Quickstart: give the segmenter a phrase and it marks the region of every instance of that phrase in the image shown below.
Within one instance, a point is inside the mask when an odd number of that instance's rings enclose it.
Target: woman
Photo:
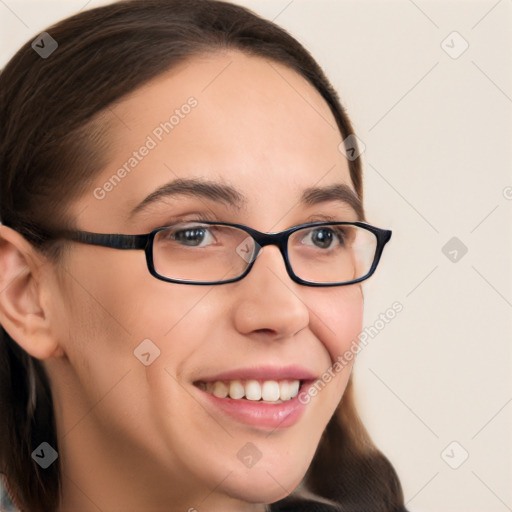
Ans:
[[[373,445],[356,413],[350,376],[353,360],[339,363],[362,329],[363,301],[361,282],[373,273],[391,232],[365,224],[360,161],[345,145],[353,130],[334,90],[309,53],[285,31],[238,6],[209,0],[132,0],[83,12],[55,25],[20,49],[0,74],[1,161],[0,260],[1,383],[0,462],[14,505],[25,511],[164,511],[404,510],[401,487],[391,464]]]

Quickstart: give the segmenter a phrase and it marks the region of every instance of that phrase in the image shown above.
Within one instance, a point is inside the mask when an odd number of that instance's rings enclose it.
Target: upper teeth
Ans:
[[[229,397],[233,399],[240,399],[245,398],[254,401],[262,400],[271,402],[286,401],[291,399],[297,395],[299,390],[300,384],[300,380],[282,380],[278,381],[272,380],[261,381],[255,380],[248,380],[246,381],[236,380],[230,381],[218,381],[199,384],[201,388],[219,398],[224,398]]]

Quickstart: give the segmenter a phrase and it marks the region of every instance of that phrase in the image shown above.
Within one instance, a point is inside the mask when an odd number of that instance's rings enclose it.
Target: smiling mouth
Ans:
[[[197,387],[218,398],[229,398],[235,400],[246,400],[254,402],[277,404],[283,403],[292,400],[298,393],[303,381],[295,379],[269,380],[240,380],[236,379],[227,381],[220,380],[207,382],[199,381],[194,383]]]

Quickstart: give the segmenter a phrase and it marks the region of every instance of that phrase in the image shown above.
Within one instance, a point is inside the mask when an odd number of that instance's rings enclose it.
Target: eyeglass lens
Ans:
[[[232,279],[242,275],[254,258],[256,243],[244,230],[229,226],[184,222],[157,232],[153,244],[153,263],[156,272],[162,276],[172,279],[213,282]],[[323,225],[304,228],[293,232],[288,240],[288,251],[290,264],[295,274],[303,280],[318,283],[331,283],[348,282],[364,276],[370,271],[377,248],[377,239],[374,233],[362,227],[350,225]]]

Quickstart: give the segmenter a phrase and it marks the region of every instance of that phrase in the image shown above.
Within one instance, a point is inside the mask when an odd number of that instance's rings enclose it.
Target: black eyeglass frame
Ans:
[[[374,273],[380,260],[384,247],[391,237],[392,231],[379,228],[363,222],[334,222],[324,221],[301,224],[276,233],[264,233],[241,224],[213,221],[196,221],[192,220],[179,222],[175,224],[220,225],[238,228],[245,232],[256,241],[255,251],[251,262],[240,276],[226,280],[214,281],[197,281],[171,278],[158,274],[154,267],[153,250],[153,243],[156,235],[161,231],[168,229],[174,225],[157,228],[149,233],[132,235],[95,233],[86,231],[74,231],[61,233],[57,237],[86,244],[124,250],[144,250],[148,269],[151,275],[162,281],[182,284],[211,285],[225,284],[239,281],[248,275],[254,264],[261,248],[270,245],[277,245],[283,257],[288,275],[293,281],[303,285],[320,287],[348,285],[358,283],[367,279]],[[353,225],[367,230],[374,234],[377,240],[377,245],[373,261],[370,270],[363,276],[348,282],[320,283],[304,280],[295,274],[290,264],[288,252],[288,240],[291,234],[299,230],[307,228],[330,225]]]

